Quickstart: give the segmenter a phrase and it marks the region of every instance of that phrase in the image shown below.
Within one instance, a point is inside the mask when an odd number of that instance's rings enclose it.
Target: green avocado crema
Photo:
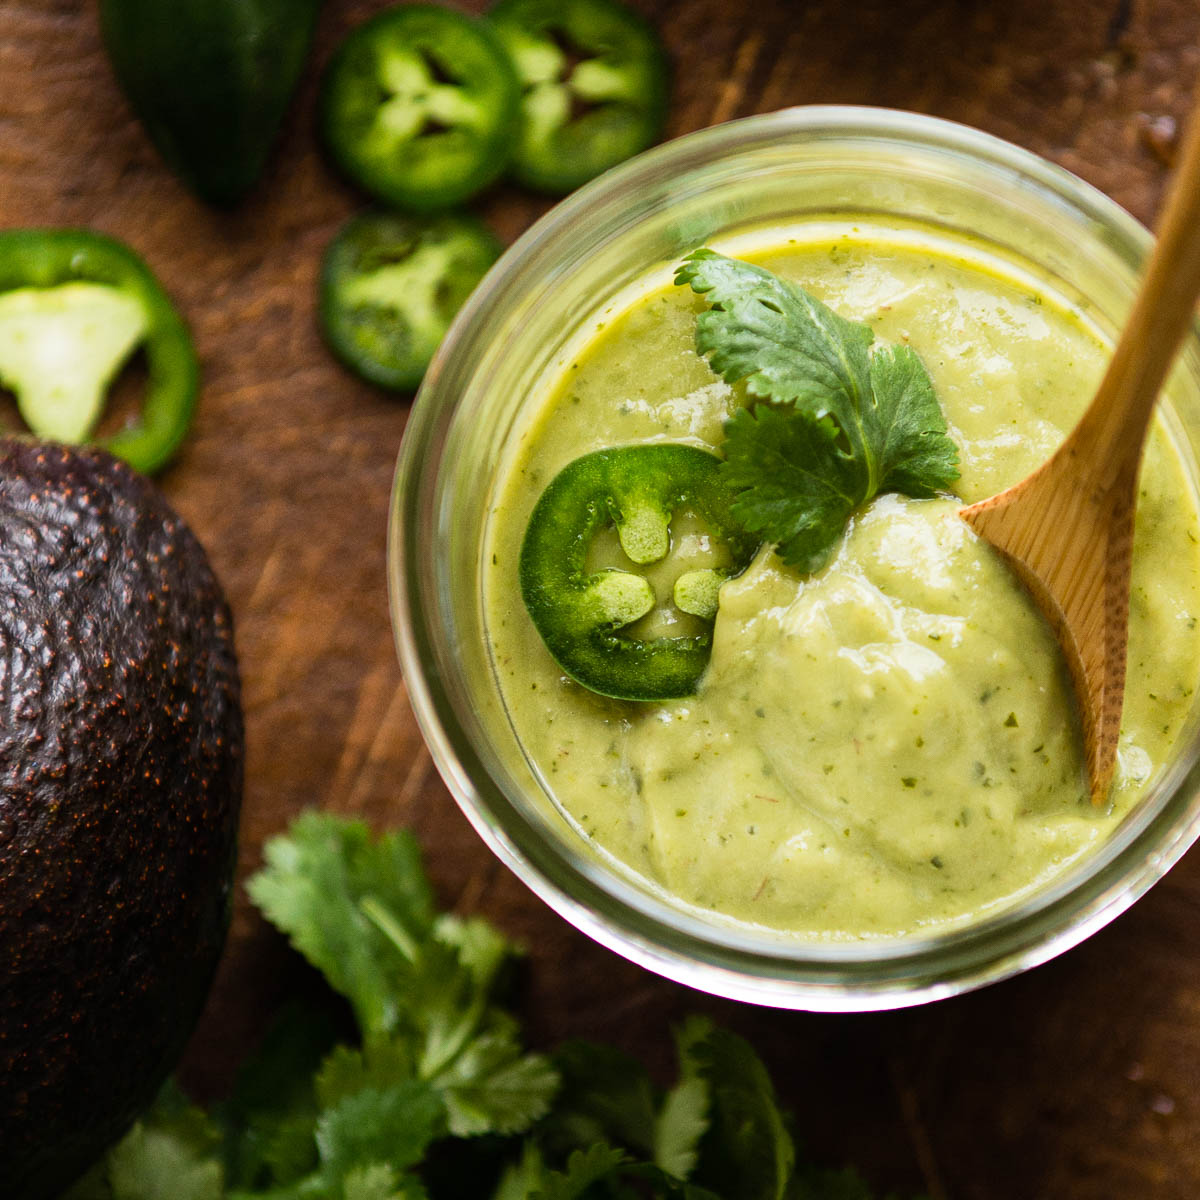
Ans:
[[[543,394],[501,481],[487,535],[485,605],[496,673],[513,728],[553,800],[601,856],[687,908],[811,940],[888,937],[953,927],[994,912],[1053,879],[1105,840],[1164,764],[1188,714],[1200,668],[1200,519],[1185,467],[1162,426],[1151,435],[1142,474],[1134,557],[1128,675],[1116,781],[1107,811],[1089,804],[1071,687],[1051,631],[998,556],[959,519],[957,500],[882,496],[856,514],[827,566],[805,577],[763,546],[745,571],[721,582],[709,664],[692,696],[658,703],[629,703],[593,695],[563,674],[525,611],[518,575],[522,541],[533,508],[554,476],[579,456],[608,447],[671,441],[719,452],[724,422],[747,398],[717,378],[693,348],[698,298],[678,287],[649,292],[604,327]],[[858,224],[839,233],[823,223],[819,234],[754,257],[851,319],[870,322],[880,345],[910,345],[927,365],[961,458],[960,500],[980,500],[1021,478],[1048,456],[1087,404],[1109,352],[1078,312],[968,245]],[[695,634],[708,627],[671,601],[675,579],[729,564],[714,558],[715,538],[696,512],[672,518],[670,553],[647,569],[631,564],[614,530],[601,529],[588,552],[589,570],[640,570],[658,599],[654,610],[621,632],[636,638]]]

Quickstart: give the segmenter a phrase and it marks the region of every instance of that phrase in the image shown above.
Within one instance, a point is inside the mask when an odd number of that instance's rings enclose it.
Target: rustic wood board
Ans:
[[[575,1034],[613,1040],[667,1069],[669,1024],[690,1010],[705,1010],[751,1037],[769,1060],[812,1155],[825,1162],[855,1161],[878,1186],[962,1200],[1193,1198],[1200,1188],[1200,859],[1194,853],[1127,915],[1079,949],[1023,977],[967,997],[904,1013],[839,1018],[770,1012],[713,1000],[660,980],[589,943],[536,900],[479,843],[438,779],[416,729],[390,643],[384,572],[385,524],[392,470],[408,407],[346,377],[323,350],[314,323],[314,280],[322,247],[361,200],[331,174],[313,143],[312,114],[316,75],[338,38],[382,3],[327,0],[311,67],[264,185],[235,215],[217,215],[197,204],[164,169],[114,85],[99,43],[94,6],[81,0],[0,0],[0,225],[83,224],[124,237],[148,258],[193,324],[206,381],[197,429],[163,486],[209,547],[237,614],[248,729],[248,781],[242,829],[241,875],[258,865],[263,840],[310,803],[416,830],[445,903],[486,914],[531,947],[525,1011],[539,1043]],[[676,66],[671,134],[797,102],[854,102],[914,109],[974,124],[1044,154],[1099,186],[1145,221],[1153,220],[1164,181],[1166,146],[1146,131],[1157,118],[1182,119],[1200,63],[1200,7],[1195,0],[704,0],[643,0],[640,5],[663,32]],[[307,978],[240,896],[227,956],[185,1064],[185,1081],[202,1096],[218,1093],[282,996]],[[500,189],[479,209],[510,240],[546,207],[520,191]]]

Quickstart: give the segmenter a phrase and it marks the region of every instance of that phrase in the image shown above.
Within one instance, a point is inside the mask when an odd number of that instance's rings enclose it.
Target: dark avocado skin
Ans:
[[[200,543],[149,482],[102,452],[0,437],[0,1198],[36,1200],[57,1195],[126,1129],[169,1073],[200,1011],[227,928],[243,767],[243,733],[230,613]]]

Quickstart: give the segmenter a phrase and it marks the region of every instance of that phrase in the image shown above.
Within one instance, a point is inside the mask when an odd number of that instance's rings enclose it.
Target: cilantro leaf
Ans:
[[[558,1089],[558,1074],[543,1055],[522,1053],[515,1022],[495,1020],[492,1027],[470,1040],[451,1064],[432,1081],[440,1091],[447,1110],[449,1130],[454,1136],[464,1137],[487,1133],[511,1134],[523,1132],[548,1111]]]
[[[540,1188],[545,1179],[547,1171],[543,1155],[537,1142],[531,1139],[523,1144],[521,1158],[507,1165],[490,1200],[530,1200]]]
[[[708,1127],[709,1089],[702,1078],[693,1077],[681,1080],[668,1092],[655,1122],[653,1155],[655,1164],[667,1173],[679,1179],[687,1179],[696,1166],[700,1141]]]
[[[946,425],[929,376],[918,355],[908,346],[879,349],[871,358],[870,375],[875,404],[875,423],[879,434],[880,492],[897,491],[917,498],[930,497],[949,486],[958,476],[956,447],[946,434]]]
[[[437,918],[433,928],[433,935],[438,941],[456,949],[459,961],[474,979],[476,988],[484,992],[491,991],[503,966],[519,951],[514,945],[485,920],[479,918],[461,919],[451,915],[443,914]]]
[[[165,1084],[152,1106],[103,1159],[67,1191],[61,1200],[224,1200],[224,1175],[219,1157],[220,1131],[204,1111],[191,1105],[173,1082]]]
[[[777,551],[785,563],[807,572],[822,567],[855,508],[866,498],[866,484],[856,461],[840,452],[829,429],[797,410],[760,405],[738,411],[726,424],[724,476],[738,493],[730,511],[748,530],[776,543]]]
[[[729,383],[744,381],[751,395],[796,404],[818,417],[864,408],[870,391],[868,349],[874,337],[870,327],[843,319],[812,296],[761,267],[700,248],[687,257],[676,273],[675,283],[688,285],[707,300],[711,308],[697,317],[696,343],[699,354],[710,356],[711,367]]]
[[[417,1071],[422,1078],[434,1078],[454,1061],[480,1026],[488,1011],[489,993],[487,986],[495,976],[490,972],[481,977],[476,970],[463,964],[457,946],[432,939],[420,947],[414,963],[415,968],[405,1000],[404,1023],[415,1040]]]
[[[563,1085],[551,1116],[537,1127],[538,1143],[553,1162],[562,1162],[571,1154],[602,1144],[626,1151],[627,1157],[619,1174],[653,1184],[653,1189],[636,1192],[653,1196],[708,1195],[697,1188],[682,1188],[696,1164],[699,1144],[708,1127],[708,1085],[699,1075],[699,1064],[690,1051],[691,1044],[711,1031],[710,1023],[698,1019],[687,1022],[678,1035],[682,1073],[680,1081],[664,1095],[655,1088],[642,1064],[616,1049],[579,1041],[566,1043],[555,1052],[554,1060],[562,1075]]]
[[[314,1083],[320,1104],[327,1107],[366,1088],[386,1088],[414,1078],[428,1083],[442,1099],[449,1133],[457,1138],[487,1133],[511,1134],[522,1132],[547,1112],[558,1086],[558,1075],[544,1056],[523,1053],[515,1020],[498,1009],[481,1007],[470,985],[480,978],[458,962],[454,949],[440,946],[439,970],[427,977],[432,995],[423,996],[424,983],[410,994],[400,1031],[392,1037],[370,1036],[361,1049],[338,1046],[323,1063]]]
[[[316,1100],[328,1107],[368,1089],[388,1089],[414,1080],[430,1085],[444,1107],[444,1125],[453,1136],[522,1132],[547,1111],[557,1087],[557,1074],[543,1056],[523,1054],[515,1021],[492,1003],[492,992],[517,949],[486,921],[434,915],[430,893],[413,839],[392,833],[374,841],[362,824],[313,815],[299,820],[286,837],[273,840],[267,847],[267,866],[249,882],[252,898],[355,1007],[363,1037],[362,1049],[340,1048],[324,1062],[316,1080]]]
[[[957,454],[927,372],[918,355],[906,346],[870,351],[875,336],[868,325],[845,320],[802,289],[761,267],[701,249],[688,256],[676,273],[676,283],[688,285],[711,306],[697,317],[696,346],[718,374],[731,384],[743,381],[750,396],[765,401],[739,413],[726,425],[725,476],[738,495],[732,511],[747,529],[775,542],[783,561],[807,571],[821,567],[855,509],[882,491],[900,491],[915,497],[931,497],[958,478]]]
[[[541,1186],[530,1194],[537,1200],[580,1200],[594,1184],[615,1174],[628,1161],[623,1151],[603,1143],[597,1143],[586,1150],[578,1150],[572,1153],[563,1172],[548,1171],[541,1182]]]
[[[325,1179],[343,1180],[352,1169],[384,1164],[399,1173],[419,1163],[443,1119],[443,1106],[436,1092],[422,1081],[408,1080],[385,1088],[365,1088],[342,1099],[321,1114],[317,1126],[316,1139]]]
[[[224,1200],[224,1172],[218,1156],[220,1133],[203,1111],[190,1105],[173,1084],[169,1082],[149,1110],[109,1152],[107,1157],[68,1191],[62,1200]]]
[[[331,1108],[350,1096],[365,1089],[385,1090],[414,1078],[414,1065],[409,1047],[401,1039],[368,1038],[361,1050],[342,1045],[336,1047],[322,1063],[314,1081],[316,1099],[322,1109]]]
[[[354,1168],[347,1174],[343,1184],[342,1200],[424,1200],[426,1193],[419,1180],[410,1174],[397,1179],[395,1172],[388,1166],[379,1163],[364,1167]]]
[[[317,1166],[317,1153],[315,1139],[317,1113],[313,1111],[282,1114],[269,1122],[264,1121],[261,1127],[262,1146],[257,1179],[260,1183],[264,1178],[274,1185],[290,1186],[307,1177]]]
[[[653,1159],[657,1166],[670,1175],[680,1179],[688,1179],[696,1167],[701,1140],[708,1130],[710,1122],[711,1092],[708,1082],[701,1075],[694,1049],[711,1030],[710,1023],[700,1018],[691,1018],[676,1034],[676,1044],[681,1067],[681,1078],[667,1093],[655,1119]]]
[[[150,1128],[139,1122],[110,1154],[108,1161],[108,1179],[114,1200],[222,1200],[224,1193],[221,1165],[215,1158],[201,1153],[184,1137],[163,1129]]]
[[[747,1042],[728,1031],[712,1029],[687,1049],[709,1089],[711,1098],[710,1127],[702,1142],[696,1181],[723,1196],[737,1196],[741,1200],[783,1200],[795,1163],[795,1150],[766,1069]]]
[[[386,1031],[395,1024],[399,1000],[396,978],[403,960],[395,945],[362,910],[367,898],[386,908],[399,933],[412,940],[425,936],[433,921],[432,893],[423,871],[415,839],[402,830],[373,840],[365,825],[310,811],[295,821],[286,836],[272,839],[265,847],[266,866],[248,881],[249,895],[265,915],[324,976],[332,987],[349,999],[364,1032]]]

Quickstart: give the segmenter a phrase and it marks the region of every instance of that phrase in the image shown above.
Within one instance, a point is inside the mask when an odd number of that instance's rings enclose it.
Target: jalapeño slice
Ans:
[[[137,349],[144,350],[149,378],[138,416],[129,425],[95,443],[147,474],[162,468],[180,445],[192,421],[199,385],[199,367],[186,325],[146,264],[128,246],[102,235],[77,229],[31,229],[0,232],[0,385],[13,393],[21,417],[36,436],[74,444],[90,440],[104,408],[109,387]]]
[[[661,134],[666,115],[669,86],[669,65],[657,36],[648,22],[616,0],[501,0],[488,15],[513,58],[522,87],[520,131],[509,172],[523,184],[551,194],[563,194],[651,145]]]
[[[518,570],[523,598],[532,620],[552,656],[567,675],[594,692],[619,699],[655,702],[693,693],[711,655],[712,629],[693,636],[635,638],[619,632],[654,608],[656,598],[648,579],[630,570],[587,570],[588,552],[597,533],[614,524],[625,556],[633,563],[645,565],[665,558],[670,548],[670,522],[675,512],[689,510],[707,525],[711,537],[725,542],[731,563],[727,567],[686,572],[674,583],[675,606],[709,622],[716,616],[718,584],[746,568],[758,544],[731,516],[732,495],[724,485],[717,456],[692,446],[656,443],[600,450],[575,459],[556,476],[539,499],[528,522]]]
[[[458,309],[501,252],[501,245],[485,224],[464,215],[417,218],[369,211],[348,221],[325,253],[320,288],[320,316],[326,339],[342,363],[367,380],[392,391],[415,389]]]
[[[488,25],[437,5],[415,4],[387,9],[354,30],[338,48],[326,72],[321,103],[322,134],[332,156],[348,177],[381,201],[408,211],[426,213],[457,205],[494,180],[504,169],[519,118],[519,88],[507,53]]]

